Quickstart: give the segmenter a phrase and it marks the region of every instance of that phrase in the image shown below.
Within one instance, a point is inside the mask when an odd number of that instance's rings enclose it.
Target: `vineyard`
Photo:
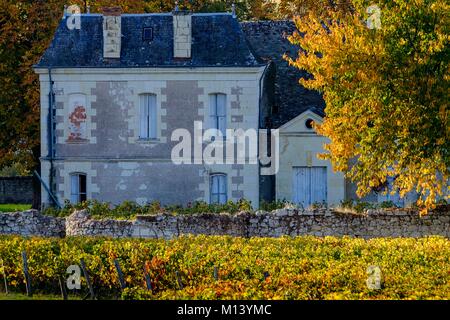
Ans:
[[[15,293],[26,292],[23,253],[26,253],[27,267],[32,288],[36,294],[59,294],[60,287],[58,280],[70,276],[65,272],[70,265],[78,265],[83,261],[89,276],[91,287],[97,299],[450,299],[450,241],[442,236],[417,239],[401,238],[383,238],[368,240],[353,238],[321,238],[307,237],[270,239],[266,238],[243,238],[198,236],[187,236],[168,241],[164,240],[155,240],[84,238],[53,239],[49,238],[26,238],[6,236],[0,238],[0,277],[6,277],[0,283],[0,288]],[[380,288],[371,288],[368,284],[371,275],[367,271],[375,265],[381,272]],[[89,292],[86,280],[82,273],[81,288],[76,293],[67,289],[69,298],[80,298]]]

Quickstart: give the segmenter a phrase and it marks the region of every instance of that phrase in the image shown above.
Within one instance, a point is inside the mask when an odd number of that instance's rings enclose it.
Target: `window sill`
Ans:
[[[65,140],[66,144],[78,145],[85,144],[89,144],[89,140],[87,139],[75,139],[71,140]]]
[[[161,143],[161,140],[158,138],[151,138],[145,139],[147,138],[140,138],[136,140],[137,143],[142,144],[156,144]]]

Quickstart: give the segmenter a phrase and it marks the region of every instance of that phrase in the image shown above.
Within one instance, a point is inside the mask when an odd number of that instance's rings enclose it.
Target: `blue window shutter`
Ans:
[[[218,124],[217,123],[217,96],[216,94],[212,94],[208,97],[210,98],[209,107],[209,113],[210,119],[209,128],[212,129],[217,129]]]
[[[227,192],[227,176],[223,174],[217,174],[211,176],[210,185],[210,202],[213,203],[217,203],[224,204],[228,201]]]
[[[220,193],[219,203],[224,204],[227,202],[227,183],[226,179],[227,179],[225,175],[222,175],[218,176],[219,180],[219,195]]]
[[[148,119],[149,115],[148,102],[148,95],[141,95],[140,98],[140,111],[139,115],[140,125],[139,137],[143,139],[149,138],[149,129],[148,124],[149,126]]]
[[[148,100],[149,112],[149,128],[150,126],[149,134],[149,138],[156,139],[157,137],[157,115],[156,96],[154,95],[150,95],[148,96],[149,102]]]
[[[77,175],[72,175],[70,176],[71,182],[71,197],[70,199],[71,203],[75,204],[78,203],[79,199],[79,192],[80,194],[79,185],[79,176]]]
[[[221,131],[223,136],[225,136],[226,132],[226,95],[224,94],[218,94],[217,97],[217,110],[218,124],[217,129]]]

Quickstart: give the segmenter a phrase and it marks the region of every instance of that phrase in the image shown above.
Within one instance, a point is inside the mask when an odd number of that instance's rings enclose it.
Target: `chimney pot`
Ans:
[[[101,10],[103,15],[106,16],[121,16],[122,12],[122,11],[121,7],[115,6],[117,7],[102,7]]]
[[[66,19],[65,18],[67,14],[67,7],[69,7],[65,4],[64,6],[62,19]]]

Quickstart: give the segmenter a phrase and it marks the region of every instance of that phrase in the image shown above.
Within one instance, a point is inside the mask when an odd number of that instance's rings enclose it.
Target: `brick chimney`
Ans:
[[[102,7],[103,19],[103,58],[120,58],[121,50],[121,15],[122,11],[120,7]]]
[[[174,58],[185,59],[191,59],[192,34],[192,13],[189,11],[181,11],[177,8],[171,13],[173,14],[174,44]]]

